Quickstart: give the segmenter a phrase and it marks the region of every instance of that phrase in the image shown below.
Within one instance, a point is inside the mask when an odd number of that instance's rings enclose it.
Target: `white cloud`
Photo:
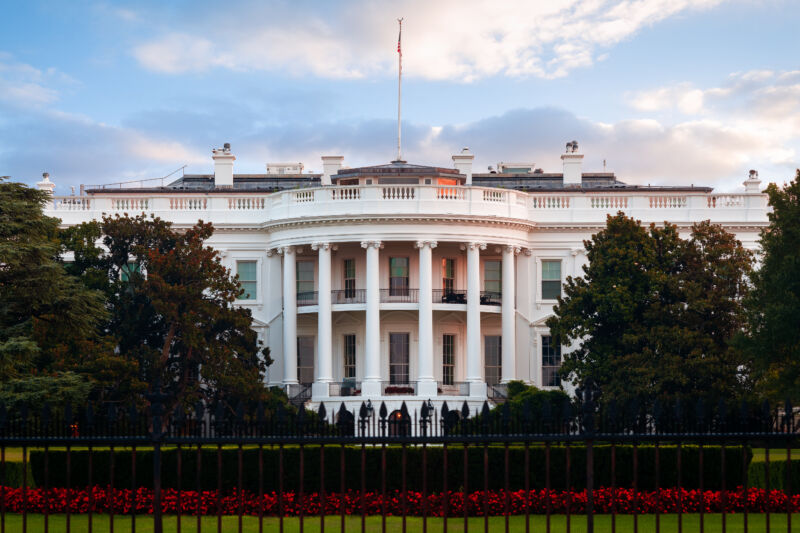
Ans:
[[[134,47],[133,54],[145,68],[171,74],[220,68],[239,70],[263,70],[276,69],[333,78],[354,78],[391,72],[396,63],[395,38],[397,31],[395,17],[404,16],[403,56],[408,74],[425,78],[469,81],[493,75],[563,77],[572,70],[588,66],[607,57],[607,49],[652,25],[683,12],[714,7],[724,0],[552,0],[548,2],[476,0],[406,0],[389,5],[365,0],[352,0],[321,12],[302,4],[248,4],[237,9],[209,10],[207,16],[186,17],[186,22],[175,19],[163,33]]]
[[[0,53],[0,101],[15,107],[38,107],[53,103],[59,99],[59,91],[52,85],[61,86],[76,83],[72,79],[56,70],[51,68],[43,71],[27,64],[14,61],[10,54]]]

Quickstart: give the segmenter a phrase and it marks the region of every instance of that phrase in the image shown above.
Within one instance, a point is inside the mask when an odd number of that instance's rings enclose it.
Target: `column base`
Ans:
[[[418,381],[416,389],[416,395],[427,399],[428,398],[436,397],[438,394],[437,386],[437,382],[433,380],[426,380],[424,381]]]
[[[328,398],[330,393],[329,388],[329,382],[312,382],[312,398],[317,398],[321,397]]]
[[[469,382],[469,394],[470,398],[474,398],[487,399],[487,383],[480,381],[482,382]]]
[[[377,397],[382,395],[382,390],[381,381],[377,380],[371,381],[364,380],[362,383],[361,393],[362,397]]]

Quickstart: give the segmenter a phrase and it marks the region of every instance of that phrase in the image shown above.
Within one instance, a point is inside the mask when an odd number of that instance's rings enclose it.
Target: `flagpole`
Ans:
[[[401,118],[402,86],[402,52],[401,48],[402,26],[403,18],[399,18],[398,21],[399,25],[398,48],[398,118],[397,149],[397,161],[402,161],[401,140]]]

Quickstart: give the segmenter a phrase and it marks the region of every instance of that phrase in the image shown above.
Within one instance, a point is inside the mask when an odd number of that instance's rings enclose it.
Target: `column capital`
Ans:
[[[523,248],[522,251],[523,254],[527,256],[531,256],[532,254],[532,249],[530,248]]]
[[[584,248],[577,248],[571,250],[571,255],[574,257],[580,254],[585,254],[586,252]]]
[[[518,255],[522,251],[522,247],[511,245],[504,245],[496,248],[496,253],[501,253],[510,252],[514,254],[514,255]]]
[[[438,246],[438,242],[436,241],[424,240],[425,241],[420,240],[422,241],[417,241],[415,244],[415,248],[421,249],[422,248],[426,246],[427,246],[432,249],[436,248]]]
[[[303,249],[292,246],[282,246],[275,249],[276,253],[283,255],[291,255],[299,252]]]
[[[464,243],[459,246],[461,250],[473,249],[484,250],[487,248],[487,244],[482,242],[467,242],[469,243]]]
[[[371,248],[382,249],[384,246],[382,242],[380,241],[375,240],[373,241],[362,241],[361,243],[361,247],[365,249]]]
[[[277,249],[272,248],[268,248],[266,251],[266,255],[267,257],[271,257],[277,253]]]
[[[311,244],[311,249],[316,251],[319,250],[330,250],[334,251],[338,249],[338,245],[327,242],[316,242]]]

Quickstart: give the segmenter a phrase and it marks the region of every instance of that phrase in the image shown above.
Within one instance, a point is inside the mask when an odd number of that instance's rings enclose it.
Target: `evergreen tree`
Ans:
[[[644,403],[672,401],[680,396],[704,396],[714,400],[747,394],[747,383],[743,375],[743,357],[727,343],[743,324],[742,295],[746,292],[750,255],[734,237],[719,227],[706,222],[694,225],[689,240],[681,239],[674,225],[642,227],[640,223],[621,214],[608,218],[606,228],[585,242],[588,260],[583,277],[566,279],[564,293],[547,324],[556,342],[575,345],[575,349],[565,356],[562,373],[580,387],[591,379],[601,388],[603,401],[636,399]]]
[[[770,225],[762,231],[760,239],[761,254],[761,266],[753,275],[753,289],[746,303],[748,312],[748,327],[740,342],[752,359],[759,390],[775,401],[782,401],[788,398],[800,403],[800,169],[795,179],[782,188],[770,183],[766,190],[772,211],[769,215]]]

